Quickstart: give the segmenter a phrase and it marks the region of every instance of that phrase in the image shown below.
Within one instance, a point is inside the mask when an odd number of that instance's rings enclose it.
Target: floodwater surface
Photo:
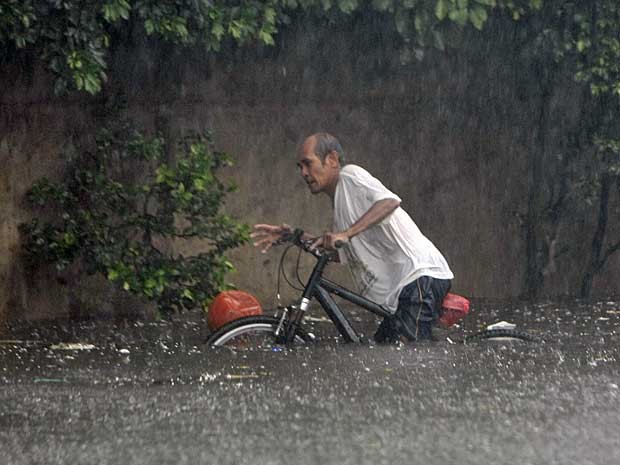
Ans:
[[[200,315],[187,314],[165,322],[80,322],[14,326],[0,343],[0,463],[13,464],[286,464],[505,464],[620,465],[620,301],[611,300],[594,303],[560,302],[529,304],[478,302],[461,327],[436,331],[437,342],[405,345],[343,344],[317,310],[313,312],[312,330],[320,338],[312,345],[251,351],[210,350],[201,344],[208,332]],[[510,321],[541,339],[537,343],[489,341],[472,344],[457,343],[464,337],[500,320]],[[352,312],[353,325],[369,336],[376,326],[375,318]]]

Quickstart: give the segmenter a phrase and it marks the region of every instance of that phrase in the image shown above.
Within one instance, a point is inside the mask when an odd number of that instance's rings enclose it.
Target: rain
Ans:
[[[323,0],[163,1],[3,0],[0,4],[0,422],[0,465],[164,465],[168,464],[299,465],[620,465],[620,48],[620,6],[617,0]],[[316,261],[307,254],[282,258],[282,247],[262,253],[251,242],[253,223],[288,224],[319,236],[332,228],[334,199],[322,196],[316,179],[305,180],[296,161],[304,138],[323,130],[338,135],[349,163],[365,168],[399,197],[398,204],[442,252],[455,276],[449,290],[472,301],[469,314],[449,328],[433,328],[433,341],[375,343],[378,316],[337,299],[362,341],[347,344],[326,312],[312,299],[301,328],[313,336],[289,345],[271,338],[266,345],[210,347],[210,306],[219,291],[235,287],[260,299],[264,315],[302,304],[301,290]],[[326,276],[358,292],[348,268],[329,263]],[[481,338],[491,327],[528,338]]]

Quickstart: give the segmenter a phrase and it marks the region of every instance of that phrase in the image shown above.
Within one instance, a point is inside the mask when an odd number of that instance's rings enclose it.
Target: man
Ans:
[[[326,133],[317,133],[307,138],[299,149],[297,162],[301,175],[313,194],[324,193],[331,198],[334,209],[333,231],[326,232],[312,244],[332,250],[336,241],[347,242],[346,246],[338,249],[340,261],[348,264],[352,270],[361,294],[392,311],[393,315],[384,319],[374,336],[378,343],[393,343],[405,338],[411,341],[432,340],[432,324],[439,316],[442,301],[449,289],[453,274],[441,253],[420,231],[409,215],[400,207],[401,199],[360,166],[345,164],[343,148],[335,137]],[[256,224],[252,236],[257,239],[254,246],[262,246],[265,252],[283,233],[290,232],[290,227]]]

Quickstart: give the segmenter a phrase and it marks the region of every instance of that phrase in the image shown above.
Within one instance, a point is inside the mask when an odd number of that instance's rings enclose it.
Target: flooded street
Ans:
[[[333,329],[317,311],[312,326],[320,341],[310,346],[256,351],[210,350],[200,344],[209,331],[197,315],[170,322],[112,324],[108,322],[73,323],[34,328],[16,327],[0,344],[0,445],[3,464],[329,464],[510,464],[615,465],[620,463],[620,300],[587,304],[559,302],[532,305],[477,301],[462,328],[437,331],[438,342],[414,345],[389,346],[340,344]],[[508,320],[541,339],[538,343],[488,341],[472,344],[450,343],[500,320]],[[354,313],[353,323],[365,333],[371,335],[376,322]]]

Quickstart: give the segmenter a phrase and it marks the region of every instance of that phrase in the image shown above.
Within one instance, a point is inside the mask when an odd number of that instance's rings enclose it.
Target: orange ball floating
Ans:
[[[207,323],[209,328],[214,331],[226,324],[237,319],[244,317],[262,315],[262,307],[259,301],[252,295],[244,291],[236,290],[230,290],[219,293],[214,299],[209,306],[207,317]]]

